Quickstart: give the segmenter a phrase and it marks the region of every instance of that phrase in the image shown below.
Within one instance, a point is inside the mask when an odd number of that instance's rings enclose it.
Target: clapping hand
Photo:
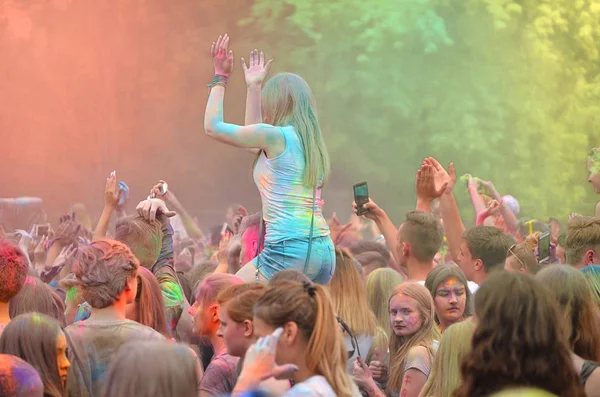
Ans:
[[[264,53],[261,50],[260,55],[257,49],[254,49],[254,50],[250,52],[249,59],[249,66],[247,66],[244,58],[242,57],[241,61],[247,87],[254,85],[260,86],[265,79],[269,71],[272,61],[272,59],[265,63]]]

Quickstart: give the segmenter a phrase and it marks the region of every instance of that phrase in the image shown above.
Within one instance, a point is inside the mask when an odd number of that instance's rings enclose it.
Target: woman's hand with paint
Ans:
[[[243,57],[241,58],[242,66],[244,73],[246,84],[248,86],[261,86],[267,75],[269,71],[272,61],[272,59],[265,63],[264,53],[261,50],[260,55],[257,49],[254,49],[254,50],[250,52],[249,59],[249,65],[248,67],[245,60]]]
[[[213,60],[214,71],[216,75],[228,76],[231,74],[233,66],[233,52],[228,49],[229,37],[226,33],[224,36],[219,36],[216,42],[217,43],[213,42],[211,46],[211,56]]]
[[[155,198],[146,200],[140,202],[136,208],[136,210],[141,217],[150,222],[154,222],[158,219],[161,223],[167,220],[167,218],[175,216],[177,214],[173,211],[170,211],[167,207],[164,201]]]

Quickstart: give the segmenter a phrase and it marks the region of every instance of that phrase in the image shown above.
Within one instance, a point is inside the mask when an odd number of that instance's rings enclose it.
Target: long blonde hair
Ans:
[[[301,334],[307,342],[306,353],[306,365],[310,371],[325,377],[337,396],[346,397],[352,397],[353,383],[346,371],[347,355],[328,291],[324,286],[290,281],[282,281],[271,288],[259,299],[254,308],[254,316],[274,327],[281,327],[290,322],[296,323]]]
[[[462,360],[471,349],[473,333],[476,325],[470,320],[466,320],[452,325],[446,330],[441,339],[439,348],[435,355],[433,366],[429,378],[418,397],[452,397],[453,393],[459,386],[461,382],[461,376],[460,367]]]
[[[355,261],[347,251],[338,248],[335,250],[336,256],[336,266],[335,271],[329,285],[330,294],[335,313],[344,320],[355,335],[365,335],[374,336],[376,332],[377,323],[375,316],[371,311],[367,303],[365,287],[361,276],[357,268]]]
[[[293,73],[280,73],[269,80],[265,85],[262,91],[262,110],[268,117],[270,124],[274,126],[292,126],[298,135],[304,151],[305,163],[304,184],[310,187],[321,186],[326,183],[330,170],[330,162],[328,153],[317,118],[316,102],[311,89],[304,79]]]
[[[434,303],[430,293],[425,287],[415,282],[405,282],[397,287],[394,294],[390,297],[390,301],[395,295],[403,295],[412,298],[417,302],[419,311],[422,321],[421,327],[412,335],[408,337],[398,336],[394,334],[390,338],[390,377],[388,387],[388,392],[396,392],[401,389],[404,372],[405,361],[411,349],[415,347],[421,346],[425,347],[428,351],[430,358],[434,356],[433,346],[433,342],[439,334],[436,332],[437,328],[434,319],[435,314],[434,309]]]
[[[391,268],[382,268],[374,271],[368,276],[366,284],[366,289],[368,305],[374,314],[379,328],[384,330],[388,339],[392,333],[390,325],[389,309],[389,301],[395,290],[404,280],[400,274]]]

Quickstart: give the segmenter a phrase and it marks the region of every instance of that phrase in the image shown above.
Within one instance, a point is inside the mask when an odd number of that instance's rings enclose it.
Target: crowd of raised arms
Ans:
[[[113,171],[106,180],[104,210],[94,221],[83,204],[76,204],[54,225],[46,219],[41,198],[0,199],[0,397],[60,397],[333,396],[468,397],[501,396],[600,397],[600,244],[600,218],[574,214],[568,219],[545,222],[524,218],[516,198],[500,194],[491,183],[466,174],[458,185],[454,165],[444,166],[433,157],[425,158],[415,174],[416,208],[395,224],[372,199],[347,204],[355,212],[349,223],[324,218],[322,188],[327,182],[330,165],[311,89],[299,75],[280,73],[265,82],[271,62],[255,49],[242,64],[247,86],[245,127],[223,121],[223,98],[234,61],[227,34],[213,43],[210,52],[215,71],[205,112],[205,133],[215,140],[254,152],[253,176],[263,204],[260,213],[250,214],[239,204],[227,210],[223,225],[208,228],[188,213],[175,194],[177,188],[161,180],[147,192],[131,192]],[[453,191],[467,186],[476,215],[476,225],[464,227]],[[600,149],[581,154],[590,172],[589,183],[600,194]],[[125,207],[136,195],[140,200],[135,213],[125,214]]]

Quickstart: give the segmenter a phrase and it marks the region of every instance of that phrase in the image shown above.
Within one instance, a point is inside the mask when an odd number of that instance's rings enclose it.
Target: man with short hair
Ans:
[[[262,219],[260,213],[256,213],[244,217],[240,225],[238,233],[241,240],[240,265],[243,266],[253,260],[257,255],[259,251],[258,246],[260,238],[260,223]]]
[[[566,263],[579,269],[582,269],[587,266],[600,263],[600,219],[592,217],[577,216],[570,220],[567,231],[564,250]]]
[[[10,300],[20,291],[24,284],[28,270],[28,259],[18,246],[9,240],[0,238],[0,335],[6,325],[10,322],[9,305]]]
[[[88,320],[76,322],[65,329],[71,341],[70,345],[71,349],[70,360],[73,365],[70,370],[69,385],[69,395],[82,397],[83,396],[101,395],[105,373],[112,358],[125,343],[142,340],[165,340],[165,337],[153,329],[126,318],[127,305],[135,301],[138,288],[137,274],[139,266],[139,261],[124,243],[107,239],[101,239],[81,248],[72,268],[82,298],[91,306],[91,314]]]
[[[434,257],[442,246],[444,234],[443,227],[439,219],[434,215],[419,211],[411,211],[406,214],[405,220],[398,229],[397,242],[398,257],[400,261],[399,265],[407,268],[409,279],[424,283],[427,276],[434,266]]]
[[[170,213],[162,199],[150,199],[138,203],[138,215],[121,218],[117,223],[115,233],[115,239],[127,245],[139,261],[140,265],[152,271],[160,285],[164,302],[167,325],[172,336],[186,337],[177,333],[180,317],[185,316],[184,311],[186,304],[181,286],[178,279],[174,266],[173,231],[166,213]],[[152,220],[143,216],[143,208],[147,208],[148,213],[152,210],[155,214]]]
[[[458,260],[458,264],[464,272],[468,280],[472,281],[479,285],[486,280],[492,272],[503,270],[508,250],[515,242],[514,238],[496,227],[490,226],[476,226],[464,232],[463,235]]]

